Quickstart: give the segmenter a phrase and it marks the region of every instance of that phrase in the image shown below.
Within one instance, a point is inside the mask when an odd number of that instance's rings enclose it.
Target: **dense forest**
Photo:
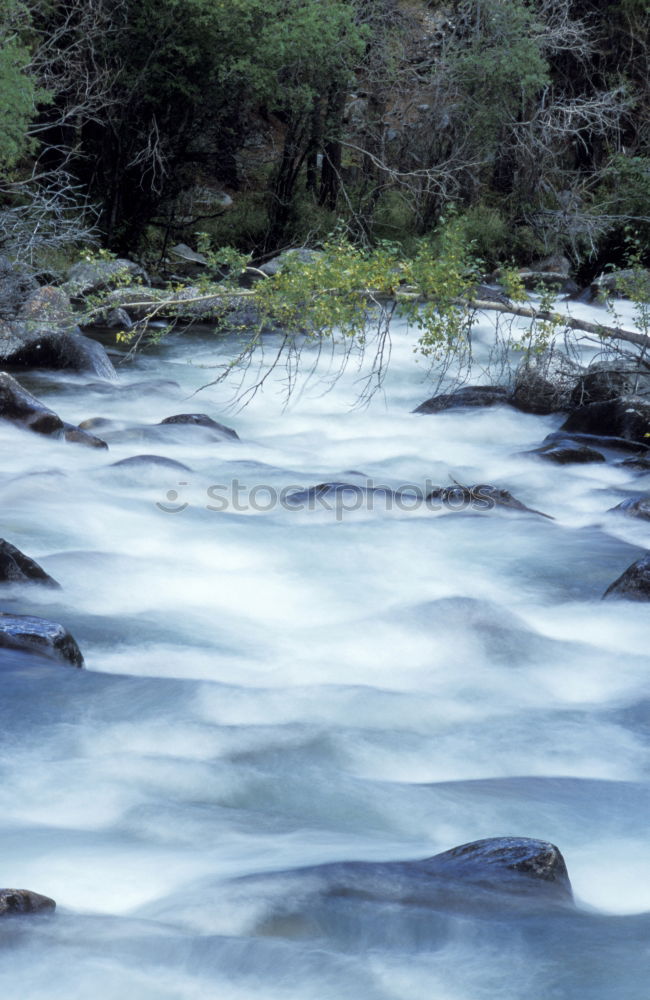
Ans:
[[[290,245],[317,245],[335,230],[360,245],[394,241],[407,252],[453,208],[464,237],[489,267],[504,259],[521,264],[552,253],[565,253],[585,279],[609,264],[623,264],[631,247],[647,262],[650,238],[650,77],[648,73],[650,10],[645,0],[455,0],[451,3],[395,0],[0,0],[0,242],[5,253],[55,275],[89,241],[154,266],[173,240],[196,246],[198,233],[207,233],[214,246],[232,246],[260,260]]]

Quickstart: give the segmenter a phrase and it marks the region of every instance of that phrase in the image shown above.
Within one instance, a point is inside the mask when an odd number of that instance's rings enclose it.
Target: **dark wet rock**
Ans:
[[[19,382],[6,372],[0,372],[0,417],[26,429],[45,435],[57,434],[63,430],[64,423],[59,416],[43,404],[35,397],[21,386]]]
[[[638,442],[647,446],[649,439],[646,435],[650,434],[650,400],[639,396],[623,396],[608,401],[591,403],[574,410],[569,416],[560,429],[563,431],[585,433],[618,438]]]
[[[447,507],[452,510],[469,510],[486,512],[497,508],[535,514],[550,519],[555,519],[551,516],[535,509],[529,508],[505,489],[487,484],[479,484],[470,486],[456,485],[445,487],[440,487],[431,491],[425,498],[428,506],[434,510],[439,505]]]
[[[637,363],[624,361],[614,358],[609,361],[592,363],[577,380],[570,401],[573,409],[595,402],[606,402],[622,396],[632,396],[638,393],[645,394],[650,388],[650,371],[645,370]]]
[[[643,473],[650,471],[650,458],[638,455],[623,460],[617,463],[619,467],[628,469]]]
[[[214,419],[203,413],[193,414],[179,414],[168,417],[160,421],[160,425],[183,425],[198,426],[211,429],[217,432],[221,435],[233,439],[240,439],[235,430],[214,420]]]
[[[640,498],[627,498],[617,505],[609,510],[612,512],[616,512],[624,514],[630,517],[646,520],[650,520],[650,497],[642,497]]]
[[[17,316],[28,297],[38,288],[38,284],[27,269],[13,262],[5,256],[0,256],[0,320],[10,320]]]
[[[576,444],[580,446],[584,445],[598,449],[633,452],[638,456],[642,452],[650,450],[650,446],[637,442],[630,441],[623,438],[592,434],[580,433],[569,433],[565,431],[556,431],[547,435],[542,442],[542,446],[553,444],[572,446]],[[633,461],[633,458],[626,461]]]
[[[4,539],[0,539],[0,582],[40,583],[53,588],[60,588],[59,584],[43,570],[39,564]]]
[[[73,424],[64,423],[64,436],[66,441],[83,445],[83,446],[98,449],[108,449],[108,444],[102,439]]]
[[[63,286],[64,290],[73,298],[77,298],[110,288],[116,284],[123,282],[126,278],[135,281],[139,280],[146,283],[149,279],[143,268],[134,262],[124,258],[117,258],[110,260],[79,261],[69,269],[66,282]]]
[[[650,601],[650,556],[646,555],[639,559],[628,567],[606,590],[603,597],[619,597],[637,601]]]
[[[284,498],[284,502],[290,507],[298,509],[320,509],[331,510],[338,506],[344,506],[350,510],[361,509],[367,502],[369,510],[373,508],[370,502],[376,498],[387,499],[398,498],[397,492],[385,487],[364,487],[354,484],[339,482],[328,482],[292,492]],[[413,490],[409,495],[416,499],[416,494]]]
[[[186,472],[190,472],[192,470],[182,463],[165,457],[149,454],[144,454],[126,458],[110,464],[112,468],[118,468],[157,467]]]
[[[46,896],[24,889],[0,888],[0,917],[14,916],[37,913],[52,912],[57,905],[54,900]]]
[[[585,445],[576,444],[570,440],[561,440],[543,445],[526,453],[537,456],[542,459],[563,465],[568,464],[583,464],[606,461],[605,456],[598,451]]]
[[[518,907],[564,906],[573,904],[573,896],[565,862],[559,849],[551,843],[527,838],[501,837],[472,842],[423,860],[382,862],[346,862],[326,864],[260,877],[264,884],[272,885],[275,880],[284,890],[284,896],[277,901],[280,916],[295,913],[315,898],[390,902],[410,906],[459,909],[469,912],[496,907],[498,911],[509,903]],[[295,881],[295,895],[290,889]]]
[[[0,647],[28,651],[66,662],[76,667],[83,667],[84,660],[75,639],[61,624],[33,616],[0,613]]]
[[[435,395],[421,404],[412,412],[423,414],[437,413],[448,409],[464,407],[487,407],[511,403],[509,391],[505,387],[497,386],[465,386],[451,393]]]
[[[577,380],[583,371],[582,367],[557,350],[550,350],[538,355],[532,355],[524,359],[517,369],[512,397],[512,404],[525,412],[536,414],[548,414],[569,409],[571,397]]]

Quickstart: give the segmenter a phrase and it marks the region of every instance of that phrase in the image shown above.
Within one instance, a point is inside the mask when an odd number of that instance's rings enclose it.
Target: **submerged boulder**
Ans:
[[[211,429],[223,436],[238,440],[239,436],[235,430],[214,420],[206,414],[201,413],[195,414],[179,414],[168,417],[160,421],[160,425],[181,425],[198,426]]]
[[[573,906],[573,894],[565,862],[558,848],[549,842],[519,837],[500,837],[481,840],[465,844],[423,860],[378,862],[350,862],[331,863],[275,873],[258,877],[271,908],[261,929],[268,933],[282,933],[287,927],[300,930],[299,917],[305,916],[307,931],[316,905],[344,900],[362,905],[370,901],[463,912],[501,912],[508,907],[536,910],[542,907]],[[238,880],[240,885],[249,883],[254,875]],[[278,888],[277,898],[273,898],[274,883]]]
[[[650,556],[644,556],[632,564],[608,587],[603,596],[604,598],[617,597],[638,601],[650,601]]]
[[[439,394],[423,402],[412,412],[422,414],[431,414],[450,409],[465,407],[488,407],[498,405],[506,405],[511,403],[510,393],[506,387],[490,385],[488,386],[465,386],[451,393]]]
[[[60,661],[66,662],[75,667],[83,667],[84,659],[74,637],[60,624],[34,616],[0,613],[0,647],[35,653]]]
[[[598,462],[605,462],[605,456],[595,449],[575,442],[569,438],[555,440],[542,445],[538,448],[530,451],[525,454],[537,455],[539,458],[559,464],[582,464]]]
[[[60,589],[60,585],[42,569],[40,565],[4,539],[0,539],[0,582],[15,583],[39,583],[52,587]]]
[[[187,472],[193,471],[189,467],[178,461],[162,456],[151,454],[142,454],[122,459],[111,464],[110,468],[122,468],[126,469],[135,468],[154,468],[159,467],[171,470]]]
[[[28,914],[50,912],[56,908],[56,902],[51,898],[29,890],[8,888],[0,888],[0,917],[14,916]]]

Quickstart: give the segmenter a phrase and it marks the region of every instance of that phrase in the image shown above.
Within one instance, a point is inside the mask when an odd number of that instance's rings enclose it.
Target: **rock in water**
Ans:
[[[565,862],[558,848],[550,843],[528,838],[505,837],[485,839],[465,844],[423,860],[414,861],[330,863],[260,876],[264,893],[273,908],[262,926],[273,934],[273,926],[282,927],[285,917],[310,916],[310,908],[315,902],[339,899],[386,902],[408,906],[429,907],[440,911],[489,912],[498,914],[510,906],[527,909],[573,905],[573,895]],[[242,889],[255,877],[250,876],[236,881]],[[277,899],[273,899],[273,884],[279,888]],[[295,879],[295,891],[290,887]]]
[[[29,890],[4,888],[0,890],[0,917],[11,916],[53,911],[56,907],[55,901],[48,897]]]
[[[21,386],[19,382],[6,372],[0,372],[0,417],[9,420],[18,425],[41,434],[49,435],[57,433],[63,430],[63,422],[59,416],[48,408]]]
[[[234,439],[240,439],[235,430],[214,420],[206,414],[201,413],[195,414],[179,414],[168,417],[160,421],[160,425],[184,425],[205,427],[213,430],[226,437]]]
[[[41,583],[54,588],[60,589],[60,585],[52,578],[34,561],[4,539],[0,539],[0,582]]]
[[[451,393],[440,394],[425,401],[412,412],[422,414],[431,414],[441,412],[445,410],[466,407],[488,407],[498,405],[506,405],[511,403],[510,393],[505,387],[497,386],[465,386]]]
[[[623,513],[628,516],[644,520],[650,520],[650,497],[643,497],[639,498],[627,498],[617,505],[609,510],[611,512]]]
[[[84,664],[83,656],[74,638],[61,624],[33,616],[0,613],[0,647],[30,652],[68,663],[80,669]]]
[[[590,403],[573,411],[559,430],[564,431],[616,437],[647,445],[650,431],[650,401],[642,396],[621,396],[607,401]]]
[[[605,591],[603,598],[614,597],[619,597],[637,601],[650,601],[650,556],[644,556],[629,566]]]

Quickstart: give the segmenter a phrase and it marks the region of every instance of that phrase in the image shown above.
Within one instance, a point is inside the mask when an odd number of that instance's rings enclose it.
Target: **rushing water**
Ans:
[[[64,586],[62,591],[12,588],[2,607],[63,622],[86,654],[86,671],[40,664],[3,669],[0,730],[2,884],[30,888],[58,900],[54,918],[5,922],[0,929],[0,983],[20,1000],[249,1000],[497,1000],[645,1000],[650,966],[650,678],[648,605],[599,599],[606,587],[649,545],[650,527],[606,511],[649,481],[613,464],[558,467],[523,454],[559,425],[560,417],[534,417],[503,407],[422,417],[409,412],[430,393],[414,360],[411,333],[396,330],[387,390],[365,410],[351,410],[359,373],[349,371],[326,395],[314,380],[283,410],[279,376],[240,413],[227,413],[225,387],[191,393],[210,379],[217,349],[207,333],[174,337],[124,370],[113,388],[57,373],[22,380],[65,419],[110,418],[108,454],[0,427],[2,535],[36,559]],[[341,900],[302,933],[261,931],[275,901],[264,880],[233,879],[335,860],[421,858],[474,839],[511,834],[551,840],[565,855],[578,903],[576,913],[497,915],[447,914],[390,903]],[[448,513],[376,502],[373,509],[294,510],[279,500],[282,489],[333,481],[398,486],[448,485],[451,481],[496,483],[557,520],[506,511]],[[216,441],[200,428],[150,426],[173,413],[204,411],[237,429],[241,441]],[[143,452],[175,459],[191,469],[109,464]],[[289,880],[277,891],[289,896],[302,891]],[[487,325],[477,337],[478,352],[491,338]]]

